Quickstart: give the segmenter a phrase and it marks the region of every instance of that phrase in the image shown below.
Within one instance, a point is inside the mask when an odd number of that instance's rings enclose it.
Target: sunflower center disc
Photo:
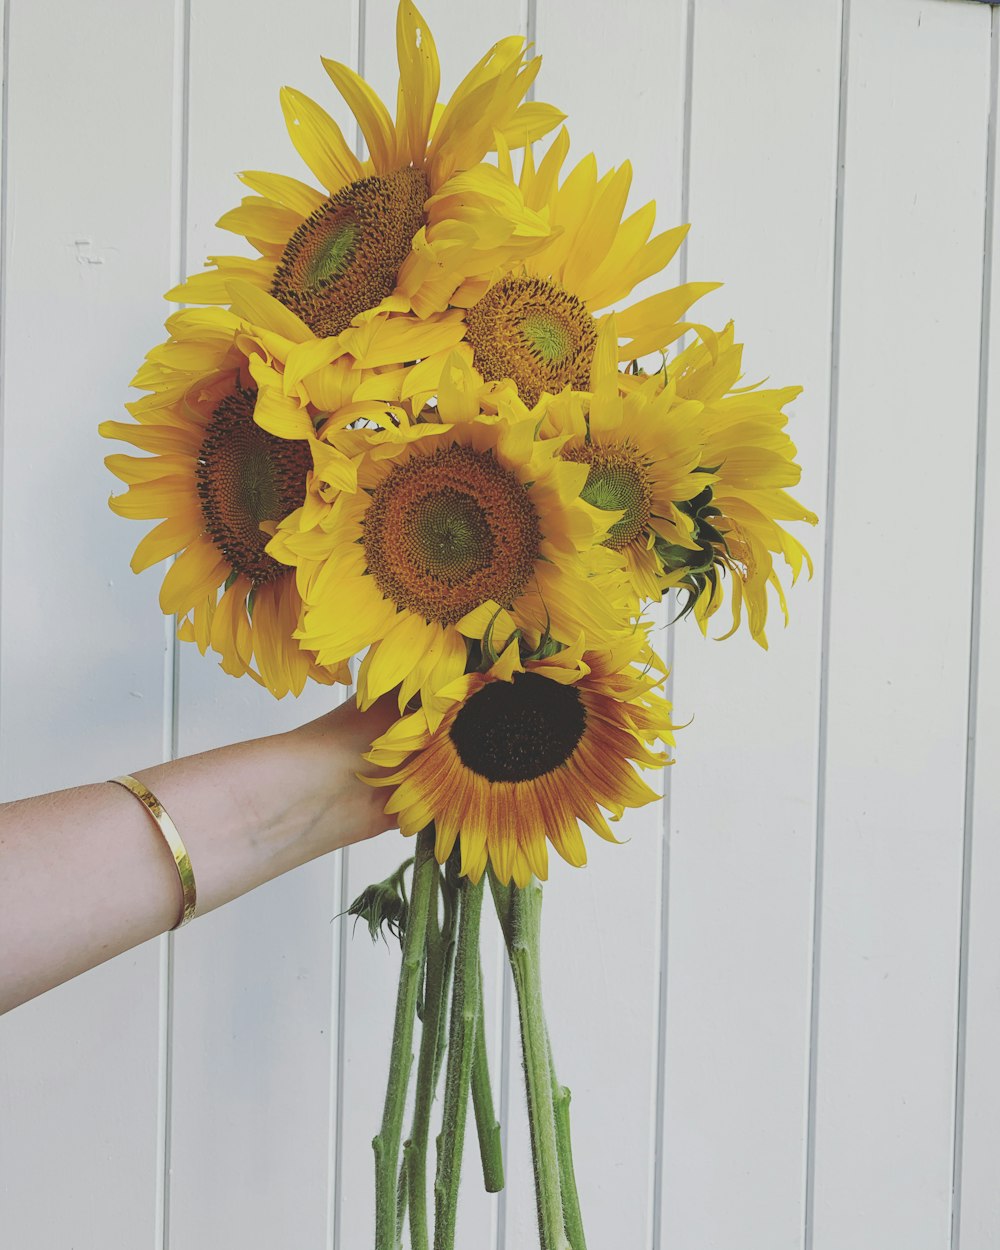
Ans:
[[[262,521],[280,521],[304,502],[306,476],[312,464],[307,442],[274,438],[252,420],[257,391],[238,387],[218,405],[207,427],[196,467],[197,484],[206,530],[233,570],[260,585],[274,580],[289,570],[264,551],[269,536],[259,528]]]
[[[401,608],[448,626],[489,599],[509,607],[528,585],[542,540],[537,517],[527,492],[513,473],[500,465],[492,454],[454,445],[426,455],[415,453],[407,462],[396,465],[374,491],[363,522],[363,540],[367,564],[383,595]]]
[[[463,765],[492,782],[513,782],[534,780],[565,764],[572,756],[584,733],[587,716],[578,690],[535,673],[515,673],[512,682],[493,681],[476,693],[461,707],[450,728],[450,736]]]
[[[394,290],[400,269],[410,250],[413,238],[425,222],[423,207],[430,191],[424,172],[407,167],[387,175],[364,178],[346,186],[312,213],[292,235],[275,270],[271,293],[300,317],[319,338],[341,333],[359,313],[375,307]]]
[[[475,366],[488,381],[513,380],[524,403],[534,405],[544,391],[555,395],[567,387],[587,390],[597,337],[594,320],[581,300],[553,283],[532,277],[507,277],[492,286],[467,315],[467,335],[473,347]]]
[[[623,511],[624,515],[610,527],[604,545],[620,551],[644,535],[650,519],[652,500],[652,489],[648,470],[637,450],[626,443],[597,445],[592,444],[565,450],[562,458],[591,466],[581,497],[593,506],[605,510]]]

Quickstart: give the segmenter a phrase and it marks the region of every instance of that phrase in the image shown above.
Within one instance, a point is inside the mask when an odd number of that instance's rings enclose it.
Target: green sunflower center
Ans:
[[[621,550],[645,536],[650,519],[652,504],[652,483],[648,467],[637,449],[626,442],[607,444],[590,444],[565,450],[562,456],[568,460],[589,465],[589,473],[581,495],[585,501],[602,510],[623,511],[624,515],[611,526],[603,544],[615,550]]]
[[[530,277],[507,277],[492,286],[467,315],[467,335],[473,349],[475,366],[489,381],[513,380],[524,403],[534,405],[544,391],[554,395],[569,386],[575,389],[587,389],[597,336],[594,320],[582,301],[552,282]]]
[[[319,338],[341,333],[359,313],[375,307],[395,289],[399,270],[409,254],[413,238],[425,222],[423,207],[430,191],[425,173],[408,167],[386,175],[365,178],[348,185],[315,210],[292,235],[275,270],[271,293],[300,317]]]
[[[411,523],[413,541],[422,561],[433,577],[463,580],[471,575],[493,556],[493,536],[484,510],[470,495],[447,486],[434,494],[422,497],[414,506]]]
[[[577,687],[557,682],[536,673],[516,673],[512,682],[491,682],[469,698],[456,715],[449,732],[459,758],[467,768],[492,782],[514,782],[534,780],[566,764],[572,757],[586,730],[587,714]]]
[[[264,551],[270,536],[260,529],[261,522],[278,522],[302,504],[311,457],[307,443],[276,438],[260,428],[252,419],[257,391],[238,386],[219,404],[207,426],[197,462],[196,479],[206,531],[233,570],[260,584],[271,582],[289,570]]]
[[[396,465],[375,489],[363,523],[363,541],[368,568],[383,595],[403,609],[448,626],[489,599],[508,607],[525,591],[539,553],[541,536],[537,515],[526,488],[489,453],[455,445],[424,455],[417,450],[407,461]]]
[[[311,287],[340,277],[348,267],[354,254],[359,233],[357,221],[352,220],[348,209],[341,214],[331,214],[324,220],[318,223],[314,238],[310,241],[311,246],[303,249],[302,257],[306,283]]]
[[[569,328],[548,310],[539,310],[524,318],[521,325],[521,334],[523,341],[532,353],[540,357],[548,365],[558,365],[572,352],[573,340]]]

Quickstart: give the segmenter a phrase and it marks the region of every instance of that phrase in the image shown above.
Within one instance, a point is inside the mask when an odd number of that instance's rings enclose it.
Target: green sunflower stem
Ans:
[[[390,1059],[390,1066],[381,1127],[372,1144],[375,1157],[376,1219],[375,1250],[396,1250],[400,1240],[398,1182],[400,1145],[408,1084],[413,1061],[412,1045],[415,1014],[424,961],[426,935],[430,906],[438,876],[438,869],[434,857],[434,830],[431,826],[418,835],[409,908],[404,940]]]
[[[518,1004],[536,1191],[536,1199],[541,1250],[578,1250],[568,1241],[564,1222],[559,1151],[553,1095],[552,1068],[541,993],[540,945],[542,890],[535,880],[523,888],[502,885],[491,872],[490,879],[495,903],[508,951]]]
[[[453,982],[441,1134],[437,1140],[437,1167],[435,1183],[435,1217],[434,1250],[454,1250],[458,1194],[467,1110],[469,1098],[480,992],[479,973],[479,939],[483,886],[482,881],[474,885],[466,878],[461,878],[458,887],[458,932]]]
[[[397,1184],[396,1231],[396,1250],[403,1250],[403,1233],[408,1204],[408,1192],[407,1161],[411,1146],[408,1140],[403,1143],[403,1162],[399,1172]]]
[[[445,896],[443,921],[439,920],[435,894],[430,914],[427,935],[427,955],[424,980],[424,1009],[411,1134],[404,1151],[404,1169],[407,1174],[411,1250],[428,1250],[429,1244],[427,1213],[426,1168],[431,1111],[437,1087],[442,1038],[446,1031],[446,1005],[454,946],[454,888],[445,879],[441,887]]]
[[[482,982],[482,970],[480,965],[479,974],[479,996],[471,1080],[473,1105],[479,1142],[485,1191],[492,1193],[499,1193],[505,1185],[500,1125],[496,1118],[490,1080],[486,1040]]]
[[[547,1037],[555,1123],[564,1226],[572,1250],[586,1250],[586,1242],[574,1170],[570,1120],[571,1091],[558,1082],[552,1055],[551,1041]]]

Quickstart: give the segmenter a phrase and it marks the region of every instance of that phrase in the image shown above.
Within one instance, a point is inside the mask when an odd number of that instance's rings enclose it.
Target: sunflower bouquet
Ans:
[[[795,580],[809,555],[784,524],[817,520],[787,492],[800,478],[784,410],[799,390],[741,386],[741,351],[731,324],[717,334],[687,315],[714,283],[687,283],[633,299],[634,287],[661,274],[683,243],[686,226],[655,234],[652,203],[625,217],[631,166],[600,172],[592,155],[567,168],[569,137],[556,107],[528,99],[541,64],[518,36],[499,41],[441,103],[435,41],[413,4],[402,0],[397,17],[399,84],[395,115],[350,67],[322,62],[365,136],[363,161],[319,104],[287,87],[280,100],[292,142],[319,185],[264,171],[240,175],[251,193],[218,224],[245,239],[256,255],[219,255],[166,296],[180,305],[132,383],[146,394],[100,431],[145,453],[106,459],[128,490],[110,500],[119,515],[159,521],[134,551],[135,572],[172,557],[159,592],[162,610],[179,618],[179,635],[280,698],[313,682],[354,684],[361,707],[391,695],[400,715],[366,755],[402,832],[416,838],[414,857],[361,896],[350,910],[399,937],[403,953],[383,1121],[376,1137],[376,1250],[429,1246],[428,1149],[433,1108],[444,1077],[433,1195],[433,1246],[452,1248],[470,1089],[487,1189],[503,1187],[503,1167],[487,1069],[479,948],[482,900],[487,879],[510,958],[519,1011],[542,1248],[585,1250],[570,1144],[567,1091],[558,1083],[541,1003],[540,908],[550,846],[574,867],[587,862],[581,824],[615,842],[610,822],[657,797],[639,773],[666,765],[673,740],[666,667],[651,645],[650,606],[666,601],[705,630],[728,600],[732,635],[743,623],[763,647],[770,597],[786,610],[777,557]]]

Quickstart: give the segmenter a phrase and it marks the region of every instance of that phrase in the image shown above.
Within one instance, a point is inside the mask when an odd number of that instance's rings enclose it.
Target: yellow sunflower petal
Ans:
[[[247,611],[247,598],[252,586],[248,578],[238,577],[225,590],[218,603],[212,617],[209,643],[221,658],[221,666],[228,675],[240,677],[247,672],[252,661],[253,652],[252,633]]]
[[[636,303],[617,315],[619,335],[630,340],[619,349],[619,360],[633,359],[661,349],[673,342],[685,332],[680,320],[689,307],[703,296],[720,287],[720,283],[696,283],[686,284],[658,293]]]
[[[506,647],[502,654],[490,670],[490,676],[503,681],[511,681],[515,673],[524,671],[520,658],[520,651],[519,644],[516,639]]]
[[[572,250],[563,267],[563,281],[570,289],[579,290],[588,276],[596,270],[605,259],[617,236],[632,180],[631,163],[625,162],[613,175],[599,193],[592,210],[578,232]]]
[[[531,101],[522,104],[518,107],[510,121],[503,125],[497,132],[512,148],[528,148],[530,144],[545,136],[565,119],[567,115],[549,103]]]
[[[98,431],[102,437],[127,442],[143,451],[155,454],[178,453],[196,455],[204,433],[197,426],[180,427],[169,425],[162,426],[149,424],[137,425],[132,423],[107,420],[99,424]]]
[[[230,565],[209,540],[198,540],[181,554],[167,570],[160,592],[160,608],[166,615],[185,613],[191,610],[196,603],[223,584],[231,570]]]
[[[440,84],[440,67],[435,43],[427,24],[411,0],[402,0],[398,9],[396,29],[399,82],[396,125],[397,137],[396,164],[421,167],[424,162],[431,122]]]
[[[317,442],[312,444],[316,475],[319,481],[334,489],[354,492],[357,488],[357,468],[354,462],[338,449],[327,444]]]
[[[283,87],[280,93],[281,106],[290,138],[303,160],[331,195],[362,176],[362,166],[352,151],[337,123],[317,104],[307,96],[293,88]]]
[[[433,638],[433,627],[416,615],[409,613],[402,613],[393,626],[373,648],[374,655],[369,657],[367,676],[366,700],[370,702],[399,685],[409,670],[430,645]]]
[[[302,343],[315,337],[305,323],[270,294],[241,279],[237,279],[227,283],[227,291],[234,313],[249,320],[254,326],[273,331],[293,343]]]
[[[464,320],[457,310],[439,318],[422,320],[403,315],[379,315],[345,331],[341,338],[344,348],[354,356],[359,366],[366,369],[376,369],[403,360],[417,360],[457,345],[461,342],[465,332]]]
[[[240,206],[225,213],[216,223],[217,227],[254,239],[284,246],[290,237],[302,223],[302,214],[276,204],[262,197],[245,197]]]
[[[325,202],[326,198],[323,194],[302,181],[286,175],[261,171],[245,171],[239,174],[239,178],[246,185],[268,199],[296,213],[302,218],[308,217]]]
[[[185,281],[166,292],[164,298],[172,302],[190,304],[225,304],[229,301],[228,283],[237,278],[262,290],[268,290],[272,282],[274,267],[256,258],[220,256],[209,259],[214,268],[191,275]]]
[[[129,484],[152,482],[171,476],[180,476],[193,468],[194,460],[190,455],[181,455],[171,454],[152,457],[136,457],[120,453],[105,456],[104,465],[122,481]]]
[[[152,482],[143,482],[132,485],[126,493],[109,498],[109,506],[116,514],[131,519],[157,519],[170,516],[178,511],[198,505],[198,497],[194,481],[188,477],[171,477]]]
[[[192,509],[167,518],[156,526],[139,542],[129,564],[134,573],[139,573],[190,545],[203,533],[204,519],[199,511]]]
[[[330,338],[313,338],[297,344],[290,350],[284,362],[283,383],[286,394],[290,393],[305,378],[331,363],[344,350],[336,337]]]
[[[516,628],[512,616],[495,603],[491,601],[484,603],[464,616],[456,625],[456,629],[466,637],[478,640],[484,638],[488,629],[492,628],[492,634],[496,646],[505,646]]]
[[[284,395],[278,387],[260,383],[259,376],[265,367],[259,356],[252,356],[249,363],[251,373],[259,383],[254,410],[254,420],[262,429],[279,438],[305,440],[315,437],[312,421],[305,408],[293,397]]]
[[[357,120],[368,147],[369,154],[377,174],[388,173],[395,168],[396,152],[396,136],[391,116],[380,98],[354,70],[343,64],[326,58],[321,58],[324,68]]]

